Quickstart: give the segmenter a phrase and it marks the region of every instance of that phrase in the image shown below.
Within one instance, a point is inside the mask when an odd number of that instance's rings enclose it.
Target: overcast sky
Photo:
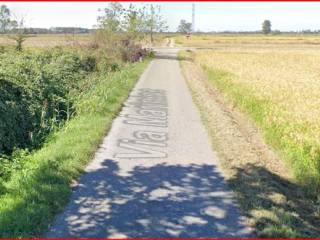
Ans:
[[[265,19],[271,20],[273,29],[285,31],[309,29],[313,30],[320,29],[320,2],[255,2],[214,2],[210,3],[196,3],[196,20],[195,22],[196,30],[207,31],[219,31],[228,30],[243,31],[260,30],[262,21]],[[0,4],[6,4],[17,16],[21,15],[25,16],[27,27],[43,27],[47,28],[57,26],[62,26],[83,27],[90,28],[96,24],[96,20],[99,13],[98,9],[106,7],[109,3],[97,2],[65,2],[61,3],[55,2],[3,2]],[[171,31],[175,31],[181,18],[191,22],[192,3],[181,3],[175,2],[167,3],[163,2],[157,4],[161,6],[163,15],[167,21]],[[139,5],[148,3],[134,3]],[[123,3],[125,6],[129,3]]]

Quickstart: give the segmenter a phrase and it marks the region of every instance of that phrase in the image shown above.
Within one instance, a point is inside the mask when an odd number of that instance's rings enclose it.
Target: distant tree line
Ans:
[[[223,31],[197,31],[192,33],[195,34],[260,34],[262,33],[266,35],[271,34],[271,35],[286,34],[320,34],[320,29],[318,30],[313,30],[307,29],[299,31],[281,31],[276,29],[272,31],[272,25],[270,20],[265,20],[262,22],[262,26],[261,30],[251,31],[233,31],[229,30]],[[192,23],[185,21],[187,20],[181,19],[176,32],[177,33],[187,34],[192,32]],[[174,32],[166,32],[169,33],[176,33]]]
[[[11,34],[16,33],[19,29],[19,31],[24,33],[25,34],[66,34],[70,33],[71,34],[88,33],[92,31],[92,29],[83,28],[79,27],[62,27],[40,28],[26,28],[24,25],[24,20],[22,17],[18,18],[18,17],[13,15],[10,10],[6,5],[1,5],[0,8],[0,34]]]
[[[52,27],[50,28],[25,28],[25,31],[30,34],[74,34],[89,33],[93,31],[92,29],[77,27]]]
[[[228,34],[232,35],[237,34],[246,34],[250,35],[261,34],[262,32],[261,30],[251,31],[231,31],[228,30],[224,31],[205,31],[207,32],[202,31],[198,31],[193,34]],[[320,34],[320,30],[315,30],[305,29],[307,30],[295,31],[287,31],[273,30],[269,33],[270,35],[287,34]]]
[[[23,27],[23,29],[24,33],[29,34],[77,34],[90,33],[94,31],[94,29],[83,28],[77,27],[60,27],[42,28],[31,28]],[[15,30],[13,29],[8,29],[4,32],[1,31],[0,34],[7,34],[14,33]]]
[[[53,33],[70,33],[74,34],[79,33],[87,33],[91,31],[85,28],[65,27],[57,27],[48,29],[42,28],[26,28],[25,25],[24,17],[18,17],[12,14],[9,8],[5,5],[0,5],[0,34],[4,34],[11,40],[15,42],[15,46],[16,50],[21,51],[23,44],[27,38],[34,36],[35,34],[46,33],[46,34]]]

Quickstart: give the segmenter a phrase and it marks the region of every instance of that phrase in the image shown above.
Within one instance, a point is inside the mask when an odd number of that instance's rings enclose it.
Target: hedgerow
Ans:
[[[15,148],[35,147],[42,143],[49,132],[65,120],[68,119],[73,112],[73,100],[72,93],[75,93],[81,85],[81,82],[88,73],[94,70],[94,66],[88,64],[88,57],[82,57],[75,53],[63,51],[60,49],[49,50],[51,51],[43,51],[16,53],[8,52],[1,54],[0,59],[0,153],[10,153]]]

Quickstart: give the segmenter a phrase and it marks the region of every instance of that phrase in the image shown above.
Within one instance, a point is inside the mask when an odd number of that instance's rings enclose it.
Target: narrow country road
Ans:
[[[47,233],[45,237],[107,237],[112,238],[131,237],[248,237],[251,231],[243,225],[243,219],[239,214],[232,195],[219,171],[218,160],[213,152],[205,129],[201,122],[199,113],[192,101],[191,95],[180,71],[179,63],[176,59],[176,49],[162,49],[146,70],[128,99],[120,115],[116,118],[108,135],[104,140],[93,161],[87,166],[86,171],[75,188],[70,201],[63,213],[59,215]]]

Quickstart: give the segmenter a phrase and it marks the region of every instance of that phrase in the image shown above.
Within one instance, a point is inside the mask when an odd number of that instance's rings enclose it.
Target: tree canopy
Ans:
[[[263,34],[267,34],[271,33],[271,21],[269,20],[264,20],[264,22],[262,24],[262,30]]]
[[[192,23],[187,22],[187,21],[182,19],[180,22],[180,23],[177,30],[178,32],[186,34],[186,33],[190,33],[192,30]]]
[[[11,14],[9,8],[5,5],[1,5],[0,8],[0,33],[5,33],[9,27],[11,22]]]
[[[112,34],[119,33],[125,33],[130,39],[134,39],[141,38],[147,33],[150,37],[150,41],[153,42],[154,40],[153,36],[155,32],[161,32],[167,30],[166,21],[162,18],[160,7],[155,5],[145,6],[138,8],[131,4],[130,4],[128,8],[124,8],[120,3],[116,2],[111,2],[107,8],[103,9],[104,14],[98,18],[99,28]]]

